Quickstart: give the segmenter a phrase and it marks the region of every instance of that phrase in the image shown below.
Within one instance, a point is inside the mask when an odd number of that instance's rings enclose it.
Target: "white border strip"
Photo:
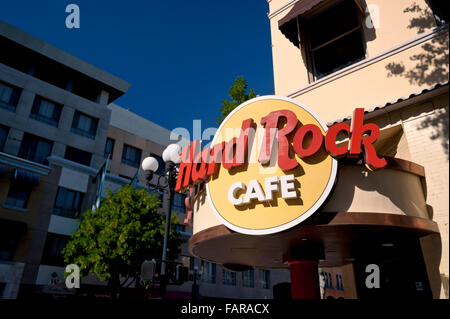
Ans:
[[[209,187],[209,183],[206,183],[207,198],[212,209],[217,218],[227,227],[237,232],[252,235],[265,235],[280,232],[295,226],[311,216],[313,214],[319,209],[328,197],[332,190],[335,184],[338,166],[338,163],[336,159],[332,158],[332,166],[327,185],[319,198],[311,208],[310,208],[299,217],[283,225],[265,229],[253,229],[243,228],[232,224],[223,218],[217,210],[211,198]],[[292,99],[280,96],[270,95],[255,98],[245,102],[232,111],[224,120],[219,127],[213,140],[210,145],[215,145],[218,137],[224,125],[228,120],[231,117],[242,108],[252,103],[264,100],[280,100],[294,104],[308,112],[318,121],[324,131],[327,132],[328,128],[325,122],[321,120],[319,116],[313,111],[307,107]]]
[[[285,10],[299,1],[300,0],[292,0],[292,1],[279,8],[273,12],[272,13],[268,13],[268,18],[270,19],[281,12]],[[269,0],[268,2],[270,2]]]

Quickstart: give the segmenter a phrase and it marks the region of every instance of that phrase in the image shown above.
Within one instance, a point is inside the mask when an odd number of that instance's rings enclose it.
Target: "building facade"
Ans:
[[[32,292],[65,291],[60,267],[63,260],[55,252],[59,251],[69,236],[77,226],[76,218],[80,212],[88,208],[94,196],[88,189],[91,177],[104,162],[103,151],[108,131],[111,111],[107,108],[108,104],[126,92],[129,86],[126,82],[66,53],[0,20],[0,38],[2,50],[0,57],[0,124],[1,140],[0,157],[1,177],[0,198],[1,238],[0,289],[2,298],[16,298],[20,290],[24,295]]]
[[[66,288],[64,276],[65,265],[61,252],[78,226],[77,220],[82,212],[90,209],[96,197],[96,184],[93,180],[108,156],[110,159],[102,193],[103,198],[109,190],[114,191],[134,180],[137,188],[147,187],[145,173],[139,168],[143,159],[148,156],[156,157],[159,163],[158,176],[165,170],[161,152],[171,143],[180,142],[181,138],[168,130],[112,102],[126,92],[130,85],[124,81],[62,51],[0,20],[0,42],[3,49],[0,55],[0,298],[10,299],[61,296],[104,296],[108,294],[105,283],[92,274],[81,279],[81,288],[77,291]],[[220,298],[227,297],[258,298],[272,298],[272,285],[289,278],[269,271],[249,272],[243,275],[223,270],[218,266],[196,259],[190,255],[187,242],[192,233],[192,225],[184,224],[187,214],[184,194],[176,193],[172,209],[180,221],[176,228],[186,239],[186,243],[182,246],[180,260],[193,271],[189,281],[179,286],[168,286],[167,298],[191,298],[194,284],[200,297]],[[162,199],[163,194],[155,189],[156,175],[150,189]]]
[[[429,235],[420,239],[433,298],[448,298],[449,255],[448,234],[449,209],[448,134],[448,27],[449,17],[442,1],[425,0],[413,1],[408,0],[390,1],[379,0],[319,1],[306,1],[270,0],[268,14],[271,30],[275,94],[290,97],[312,108],[325,120],[331,124],[341,122],[349,123],[353,108],[365,107],[365,120],[380,125],[381,134],[376,147],[379,154],[398,158],[417,163],[424,167],[426,183],[425,196],[429,211],[429,218],[437,223],[441,235]],[[356,289],[349,289],[347,297],[358,297]],[[360,297],[364,296],[364,289],[360,289]]]

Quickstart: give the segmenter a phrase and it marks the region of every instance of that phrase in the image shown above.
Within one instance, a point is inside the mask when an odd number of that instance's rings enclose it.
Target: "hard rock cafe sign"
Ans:
[[[299,224],[319,209],[330,194],[336,179],[338,164],[336,158],[345,156],[356,157],[363,153],[366,165],[372,169],[383,168],[386,164],[385,159],[378,156],[373,145],[379,135],[379,127],[372,123],[364,124],[364,108],[355,109],[351,124],[339,123],[329,128],[312,110],[291,99],[275,96],[265,96],[250,100],[236,108],[221,124],[211,144],[202,150],[200,141],[194,141],[182,151],[176,190],[181,190],[206,180],[207,197],[213,212],[224,225],[235,231],[252,235],[261,235],[279,232]]]

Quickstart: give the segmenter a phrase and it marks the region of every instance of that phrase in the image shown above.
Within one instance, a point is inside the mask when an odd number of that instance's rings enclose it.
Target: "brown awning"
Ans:
[[[279,28],[286,23],[290,21],[300,15],[308,11],[325,0],[299,0],[299,1],[294,4],[294,5],[286,15],[286,16],[279,20],[278,24]],[[363,6],[361,0],[354,0],[358,8],[362,11],[364,11]]]
[[[301,15],[310,10],[325,0],[300,0],[295,3],[286,16],[279,20],[278,25],[279,25],[279,29],[295,46],[300,47],[300,42],[298,30],[297,20],[296,18]],[[365,13],[364,12],[361,0],[353,0],[361,13]]]
[[[311,9],[315,6],[325,0],[298,0],[300,1],[296,2],[289,12],[288,12],[286,16],[279,20],[278,24],[279,26],[280,27],[291,20],[304,13]]]

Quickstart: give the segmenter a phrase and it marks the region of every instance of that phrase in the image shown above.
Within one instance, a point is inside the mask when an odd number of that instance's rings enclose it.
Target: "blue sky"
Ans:
[[[201,119],[203,128],[215,126],[222,100],[226,98],[229,88],[237,76],[242,75],[259,95],[273,94],[273,73],[269,21],[267,17],[268,6],[266,0],[243,0],[144,1],[132,0],[128,1],[82,0],[63,1],[51,0],[30,1],[16,0],[12,1],[0,1],[0,19],[5,21],[53,45],[133,84],[128,92],[115,102],[167,128],[185,127],[192,131],[192,119]],[[65,24],[65,7],[71,3],[77,4],[80,8],[81,18],[80,29],[66,29]]]

